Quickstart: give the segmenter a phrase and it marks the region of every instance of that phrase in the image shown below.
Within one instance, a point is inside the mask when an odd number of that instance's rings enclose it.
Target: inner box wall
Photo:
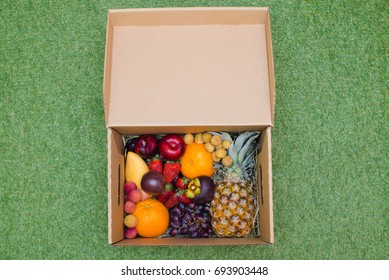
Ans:
[[[195,240],[188,238],[178,238],[168,237],[151,239],[139,238],[131,240],[125,240],[123,234],[124,228],[123,224],[124,212],[123,208],[124,200],[124,194],[123,187],[125,179],[124,176],[125,172],[124,151],[125,139],[128,135],[119,133],[114,129],[108,128],[108,155],[109,161],[108,172],[109,184],[108,188],[109,204],[108,218],[109,222],[109,244],[126,245],[184,245],[191,244],[206,245],[211,241],[205,241],[201,239]],[[270,213],[272,206],[268,200],[271,193],[271,189],[269,190],[271,179],[269,172],[269,152],[271,152],[269,147],[270,133],[270,127],[264,129],[255,131],[260,131],[260,151],[258,157],[258,169],[262,170],[258,173],[257,188],[259,212],[258,221],[260,234],[258,237],[244,238],[209,238],[218,241],[212,245],[225,244],[252,244],[273,243],[273,237]],[[212,131],[221,131],[214,127]],[[179,133],[177,127],[174,132]]]

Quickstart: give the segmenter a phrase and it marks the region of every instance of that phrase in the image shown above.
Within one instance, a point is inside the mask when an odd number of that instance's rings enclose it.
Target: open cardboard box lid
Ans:
[[[259,127],[274,126],[275,88],[269,12],[268,8],[162,8],[160,9],[125,9],[109,11],[107,25],[107,39],[104,80],[104,98],[106,126],[114,128],[122,133],[131,133],[131,128],[142,127],[207,127],[212,126],[245,127]]]

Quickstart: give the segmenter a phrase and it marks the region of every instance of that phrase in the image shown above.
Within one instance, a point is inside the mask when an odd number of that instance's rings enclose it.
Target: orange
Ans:
[[[181,172],[186,178],[193,179],[199,176],[205,175],[206,176],[212,176],[215,171],[213,167],[212,155],[205,149],[204,144],[199,144],[195,143],[190,144],[186,146],[184,155],[181,158]]]
[[[145,237],[156,237],[161,235],[167,230],[169,223],[169,214],[167,208],[160,202],[154,199],[150,198],[145,200],[138,202],[134,211],[132,214],[137,218],[138,222],[136,228],[138,235]]]

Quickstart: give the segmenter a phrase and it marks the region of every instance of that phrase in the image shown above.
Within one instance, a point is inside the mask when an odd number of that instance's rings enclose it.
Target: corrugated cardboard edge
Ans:
[[[109,12],[107,16],[106,37],[105,55],[104,64],[104,73],[103,86],[104,108],[105,116],[106,128],[108,123],[109,105],[109,98],[111,79],[111,66],[112,58],[111,60],[112,50],[112,44],[113,40],[112,39],[113,33],[112,26],[110,18],[110,14]]]
[[[270,10],[268,10],[267,18],[265,26],[266,32],[267,55],[268,65],[269,81],[270,99],[270,103],[272,116],[272,126],[274,126],[275,117],[275,113],[276,91],[275,78],[274,65],[274,61],[273,52],[271,28],[270,14]]]
[[[123,197],[124,193],[123,187],[124,183],[124,157],[122,154],[122,148],[123,146],[121,134],[110,128],[108,128],[108,172],[107,176],[108,180],[108,243],[111,244],[121,240],[124,238],[123,224],[124,212],[124,201]]]
[[[258,179],[259,195],[259,211],[260,233],[260,238],[269,243],[274,243],[273,206],[272,178],[272,165],[271,126],[262,131],[261,136],[261,144],[262,146],[259,158],[260,164],[260,170]]]
[[[269,243],[265,241],[260,238],[220,238],[216,237],[212,238],[190,238],[182,237],[184,238],[170,237],[164,238],[146,238],[124,239],[112,245],[121,246],[217,246],[240,245],[268,245]]]

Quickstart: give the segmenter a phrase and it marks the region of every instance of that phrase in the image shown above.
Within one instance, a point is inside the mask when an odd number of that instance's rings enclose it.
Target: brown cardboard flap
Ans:
[[[272,115],[270,95],[272,75],[268,50],[270,42],[268,26],[269,22],[268,10],[264,8],[201,8],[183,9],[154,9],[110,11],[108,19],[106,57],[104,91],[107,127],[160,126],[164,127],[185,126],[218,126],[226,125],[267,126],[272,125]]]
[[[272,165],[271,142],[271,128],[269,127],[262,131],[261,136],[261,140],[262,146],[259,159],[260,169],[258,181],[259,193],[259,202],[258,200],[259,208],[260,236],[263,240],[269,243],[274,243],[273,220],[273,208],[272,185]]]
[[[275,108],[276,98],[276,88],[275,81],[274,64],[273,51],[272,40],[271,27],[270,18],[270,14],[268,13],[267,15],[265,27],[266,27],[266,36],[267,54],[267,58],[269,78],[269,83],[270,101],[271,111],[272,125],[274,125]]]
[[[264,24],[268,13],[268,7],[262,7],[199,7],[197,8],[156,8],[134,9],[115,9],[109,10],[112,23],[116,26],[154,26],[169,25],[173,26],[182,25],[204,25],[221,24],[225,25],[246,24]]]
[[[109,227],[108,238],[110,244],[114,243],[123,239],[124,235],[123,223],[124,213],[123,207],[124,201],[123,197],[124,193],[123,187],[124,183],[124,166],[123,145],[122,136],[114,130],[109,128],[108,131],[108,229]]]
[[[203,126],[199,125],[195,126],[144,126],[138,125],[129,127],[125,126],[121,127],[118,126],[112,127],[117,131],[124,135],[139,134],[156,134],[175,133],[179,133],[183,134],[188,133],[200,133],[206,131],[226,131],[231,132],[254,131],[261,131],[268,126],[250,126],[238,125],[234,126],[230,125],[229,126],[223,125]]]

